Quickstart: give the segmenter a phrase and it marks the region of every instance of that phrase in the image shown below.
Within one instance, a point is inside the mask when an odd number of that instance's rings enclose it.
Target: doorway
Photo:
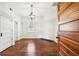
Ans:
[[[14,21],[14,41],[16,42],[18,39],[18,22],[16,21]]]

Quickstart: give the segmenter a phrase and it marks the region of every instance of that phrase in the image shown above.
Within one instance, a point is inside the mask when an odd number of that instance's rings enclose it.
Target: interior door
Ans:
[[[15,41],[18,40],[18,24],[15,20],[14,22],[14,39]]]
[[[13,35],[13,21],[10,19],[4,16],[0,16],[0,52],[4,50],[12,45]]]

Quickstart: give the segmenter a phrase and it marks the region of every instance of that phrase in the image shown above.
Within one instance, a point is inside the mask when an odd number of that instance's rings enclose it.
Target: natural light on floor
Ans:
[[[28,56],[32,56],[35,55],[35,44],[33,42],[29,42],[27,48],[27,54]]]

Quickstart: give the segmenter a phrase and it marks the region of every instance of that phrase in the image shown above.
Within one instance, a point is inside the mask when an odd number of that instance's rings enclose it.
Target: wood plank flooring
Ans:
[[[57,56],[58,52],[57,54],[57,46],[56,42],[52,41],[50,41],[39,39],[20,39],[22,40],[17,41],[15,45],[10,47],[2,52],[0,54],[2,56]]]

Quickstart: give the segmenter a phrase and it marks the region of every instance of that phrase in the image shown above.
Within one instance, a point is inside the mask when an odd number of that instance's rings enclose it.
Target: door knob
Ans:
[[[0,37],[2,37],[2,33],[0,33]]]
[[[59,37],[55,37],[58,39],[59,39]]]

